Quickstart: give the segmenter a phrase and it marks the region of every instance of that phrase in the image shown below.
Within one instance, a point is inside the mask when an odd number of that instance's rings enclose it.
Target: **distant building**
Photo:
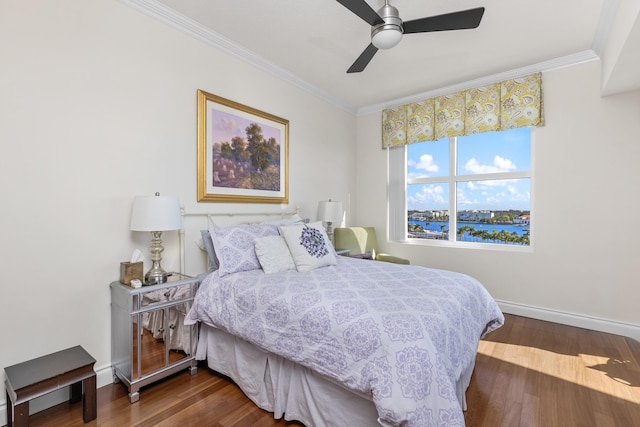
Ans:
[[[424,211],[419,211],[421,212],[415,212],[412,214],[410,219],[412,220],[419,221],[425,221],[426,219],[426,215]]]
[[[528,214],[524,214],[513,220],[513,224],[518,225],[530,225],[530,215]]]
[[[428,221],[434,219],[443,219],[449,216],[448,210],[432,210],[430,211],[417,211],[412,213],[409,217],[409,219],[417,221]]]
[[[494,212],[487,210],[465,210],[463,211],[459,211],[457,217],[458,221],[479,221],[492,219],[494,216]]]

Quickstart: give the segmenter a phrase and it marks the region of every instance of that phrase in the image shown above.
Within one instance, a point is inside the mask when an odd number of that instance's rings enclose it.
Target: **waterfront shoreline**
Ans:
[[[503,244],[515,244],[528,246],[529,243],[521,242],[527,239],[530,232],[530,224],[524,224],[488,223],[473,221],[457,221],[458,232],[463,227],[472,227],[474,235],[465,230],[460,239],[460,233],[456,233],[456,240],[463,242],[496,243]],[[424,229],[421,231],[408,231],[408,238],[439,240],[448,240],[449,233],[447,229],[449,222],[435,220],[423,221],[412,219],[408,219],[408,225],[419,225]]]

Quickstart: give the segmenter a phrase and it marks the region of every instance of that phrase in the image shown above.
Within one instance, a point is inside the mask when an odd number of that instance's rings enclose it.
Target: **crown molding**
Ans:
[[[620,4],[620,0],[608,0],[603,2],[601,12],[592,46],[593,51],[602,58],[610,32],[613,27]]]
[[[156,20],[164,23],[186,34],[245,62],[318,98],[336,107],[352,114],[356,114],[357,108],[309,83],[305,80],[267,60],[210,29],[155,0],[118,0],[122,3]]]
[[[377,104],[359,108],[357,114],[359,116],[381,111],[384,109],[413,102],[419,101],[437,96],[448,95],[459,91],[491,84],[501,81],[515,78],[539,72],[545,72],[575,65],[599,59],[598,55],[592,50],[588,50],[579,53],[541,62],[534,64],[483,77],[430,91]]]

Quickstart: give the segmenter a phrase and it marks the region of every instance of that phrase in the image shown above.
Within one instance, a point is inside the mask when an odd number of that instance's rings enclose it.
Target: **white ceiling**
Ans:
[[[541,63],[553,64],[594,58],[605,42],[620,0],[539,0],[534,2],[523,0],[391,0],[391,4],[398,8],[402,19],[409,20],[482,6],[486,8],[481,24],[477,29],[405,35],[400,44],[389,50],[380,50],[362,73],[347,74],[346,70],[370,42],[370,26],[335,0],[127,0],[138,8],[218,46],[350,110],[356,111],[425,93],[537,66]],[[366,0],[376,10],[384,4],[384,0]]]

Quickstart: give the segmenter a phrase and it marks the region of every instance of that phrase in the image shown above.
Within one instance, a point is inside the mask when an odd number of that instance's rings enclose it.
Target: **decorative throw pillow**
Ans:
[[[210,229],[210,233],[213,241],[215,253],[219,264],[218,272],[220,276],[237,272],[253,270],[262,268],[255,253],[254,241],[256,238],[268,236],[275,236],[279,235],[277,226],[268,224],[244,224],[235,226]]]
[[[218,267],[218,261],[216,257],[212,238],[209,230],[205,229],[206,230],[201,230],[202,243],[207,253],[208,261],[210,270],[216,270]]]
[[[333,265],[337,264],[335,252],[331,244],[324,228],[321,222],[296,225],[292,226],[280,227],[280,232],[286,242],[298,271],[309,271],[319,267]]]
[[[293,260],[287,244],[282,236],[268,236],[255,239],[255,252],[262,268],[266,274],[290,270],[295,270],[296,266]]]

